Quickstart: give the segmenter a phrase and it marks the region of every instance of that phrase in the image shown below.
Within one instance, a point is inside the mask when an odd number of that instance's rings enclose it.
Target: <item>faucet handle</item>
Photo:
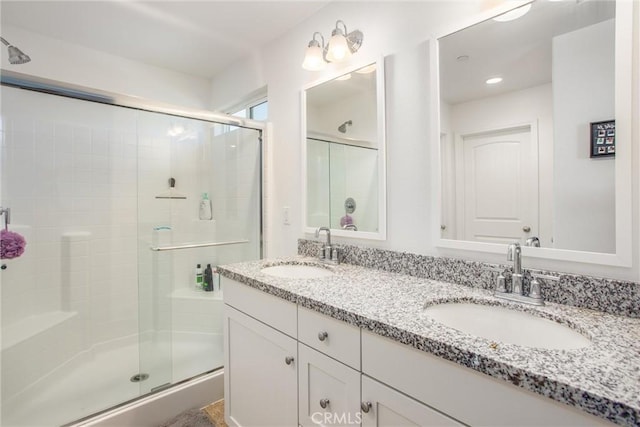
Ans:
[[[331,261],[337,263],[339,262],[339,252],[338,248],[332,248],[331,251]]]
[[[540,283],[536,277],[535,277],[530,281],[530,286],[529,297],[536,299],[541,299],[541,294]]]
[[[506,285],[506,279],[505,277],[501,272],[496,279],[496,287],[495,291],[498,292],[503,292],[501,293],[507,292]]]

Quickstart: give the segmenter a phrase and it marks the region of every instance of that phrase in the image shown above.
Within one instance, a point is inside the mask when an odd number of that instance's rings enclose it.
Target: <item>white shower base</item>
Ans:
[[[46,426],[57,426],[68,423],[80,417],[95,413],[135,398],[141,395],[141,390],[148,390],[144,383],[136,383],[129,381],[132,375],[139,373],[139,348],[137,337],[129,337],[119,341],[116,346],[112,343],[84,352],[67,363],[23,392],[2,404],[2,427],[23,426],[27,427]],[[187,333],[175,332],[172,334],[173,346],[172,382],[176,382],[213,369],[223,365],[222,337],[218,334]]]

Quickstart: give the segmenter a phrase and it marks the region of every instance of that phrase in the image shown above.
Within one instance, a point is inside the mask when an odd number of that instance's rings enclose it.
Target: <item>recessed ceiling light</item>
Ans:
[[[502,82],[503,79],[500,77],[494,77],[486,80],[486,84],[491,85],[497,84],[501,82]]]
[[[525,5],[507,12],[493,18],[493,20],[500,22],[505,22],[514,20],[519,18],[525,15],[531,8],[531,4],[527,4]]]

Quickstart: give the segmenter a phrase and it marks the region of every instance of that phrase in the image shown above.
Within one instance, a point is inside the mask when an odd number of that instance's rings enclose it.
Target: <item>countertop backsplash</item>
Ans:
[[[507,265],[485,263],[452,258],[438,257],[342,244],[333,244],[341,250],[340,262],[385,271],[458,284],[466,286],[493,290],[497,276],[501,273],[510,281],[511,267]],[[524,288],[527,293],[532,272],[556,278],[546,278],[540,279],[543,298],[551,302],[596,310],[612,314],[640,318],[640,283],[556,272],[525,269]],[[322,243],[314,240],[298,239],[298,255],[316,257],[321,249]]]

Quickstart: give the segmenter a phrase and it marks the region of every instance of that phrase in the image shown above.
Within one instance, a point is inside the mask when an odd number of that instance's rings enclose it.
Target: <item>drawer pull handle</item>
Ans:
[[[290,356],[286,356],[288,357],[285,357],[285,362],[287,365],[291,365],[294,361],[294,357]]]
[[[370,402],[361,402],[361,411],[364,413],[369,413],[369,412],[372,407],[372,403]]]
[[[324,398],[326,399],[321,399],[319,403],[322,409],[326,409],[329,405],[330,402],[329,399]]]
[[[318,333],[318,338],[320,341],[324,341],[328,336],[328,333],[325,331],[323,331]]]

